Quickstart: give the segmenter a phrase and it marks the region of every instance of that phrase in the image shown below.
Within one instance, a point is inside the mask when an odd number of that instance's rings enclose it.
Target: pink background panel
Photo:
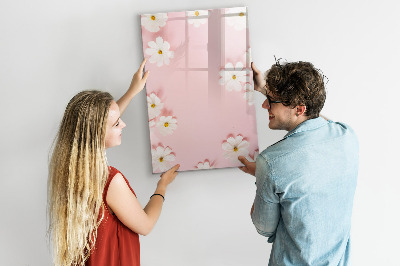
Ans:
[[[189,41],[188,50],[189,54],[188,55],[188,67],[193,68],[208,68],[208,50],[207,46],[208,42],[208,23],[197,28],[192,25],[188,24],[188,31]]]
[[[258,146],[254,105],[249,105],[244,97],[245,91],[245,83],[242,83],[242,91],[227,91],[224,85],[219,84],[220,76],[219,71],[224,69],[226,62],[220,60],[226,57],[234,66],[240,60],[245,65],[246,40],[247,36],[246,29],[242,30],[240,34],[227,27],[224,36],[231,42],[242,42],[244,46],[238,45],[237,49],[220,47],[215,57],[217,51],[208,51],[209,38],[221,38],[221,35],[214,36],[212,32],[215,25],[203,24],[196,29],[192,23],[185,26],[186,21],[174,19],[170,21],[156,33],[150,32],[142,27],[143,49],[144,53],[148,47],[147,42],[154,41],[159,36],[170,43],[171,49],[175,54],[169,65],[159,67],[155,64],[147,63],[146,67],[151,73],[146,85],[147,96],[154,92],[164,105],[160,115],[155,118],[156,123],[161,116],[173,116],[177,121],[177,128],[172,135],[163,136],[155,126],[150,129],[150,141],[153,149],[160,145],[171,148],[177,159],[170,165],[181,164],[180,171],[195,170],[198,163],[208,160],[214,168],[236,167],[242,164],[238,161],[234,161],[224,158],[224,151],[221,144],[229,137],[243,136],[249,143],[248,151],[252,157]],[[248,75],[250,80],[250,70],[244,70]],[[162,172],[158,170],[153,168],[153,173]],[[184,36],[188,32],[188,39]],[[209,58],[211,52],[214,56]]]

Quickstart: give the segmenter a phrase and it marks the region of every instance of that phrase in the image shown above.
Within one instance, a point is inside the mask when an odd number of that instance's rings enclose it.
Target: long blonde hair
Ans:
[[[49,230],[52,242],[55,265],[83,265],[89,256],[96,240],[98,227],[104,214],[104,208],[102,208],[102,194],[108,175],[108,165],[105,153],[105,137],[109,108],[113,99],[109,92],[91,91],[83,91],[74,96],[67,105],[54,145],[49,167],[48,192]]]

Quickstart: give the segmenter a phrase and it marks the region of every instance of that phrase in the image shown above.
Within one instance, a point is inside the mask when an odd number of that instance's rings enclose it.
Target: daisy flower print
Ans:
[[[157,14],[150,14],[142,15],[141,20],[141,24],[144,28],[150,32],[157,32],[161,29],[160,28],[166,25],[166,21],[168,20],[168,17],[166,13],[159,13]]]
[[[246,16],[246,7],[237,7],[235,8],[230,8],[227,13],[232,14],[237,14],[234,16],[228,16],[226,17],[226,21],[228,25],[233,27],[236,30],[241,30],[246,28],[247,27]]]
[[[240,91],[242,90],[242,86],[241,82],[245,83],[246,81],[246,71],[244,71],[243,67],[244,67],[242,62],[237,62],[234,68],[232,63],[228,63],[225,65],[225,69],[234,69],[232,70],[223,70],[219,72],[219,73],[221,77],[219,81],[220,85],[224,85],[226,86],[226,90],[231,91]]]
[[[172,154],[172,149],[168,147],[164,148],[163,146],[159,146],[156,148],[151,150],[152,156],[153,171],[159,170],[162,172],[168,170],[171,166],[171,162],[175,161],[175,155]]]
[[[166,135],[171,135],[177,127],[177,120],[173,118],[170,116],[164,117],[166,116],[162,116],[159,118],[159,122],[157,123],[157,127],[160,133],[165,136]]]
[[[208,160],[203,161],[205,162],[199,162],[196,167],[198,168],[196,169],[212,169],[213,167]]]
[[[188,24],[190,24],[194,26],[195,28],[199,28],[202,25],[207,23],[207,18],[202,18],[204,16],[208,16],[208,10],[196,10],[194,11],[187,11],[188,20]],[[198,18],[199,16],[200,18]]]
[[[163,104],[159,98],[155,93],[151,93],[148,97],[147,95],[147,102],[148,108],[149,120],[151,120],[158,116],[160,114],[164,104]]]
[[[150,56],[149,61],[151,63],[156,63],[158,67],[160,67],[164,65],[169,65],[170,61],[174,56],[174,52],[169,50],[170,48],[170,44],[166,41],[164,41],[162,37],[158,37],[157,36],[156,41],[152,41],[148,42],[149,49],[148,47],[145,51],[145,53]]]
[[[239,155],[240,156],[247,156],[249,152],[248,150],[249,144],[246,140],[243,139],[243,136],[239,135],[234,138],[233,137],[229,137],[222,145],[222,149],[224,150],[224,157],[227,159],[234,160],[238,160]]]

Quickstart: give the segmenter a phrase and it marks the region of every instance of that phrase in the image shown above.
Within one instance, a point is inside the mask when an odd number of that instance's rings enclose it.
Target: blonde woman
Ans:
[[[141,206],[127,180],[118,170],[108,165],[105,150],[121,144],[121,130],[126,126],[120,117],[134,96],[143,89],[149,73],[143,73],[146,58],[133,77],[131,84],[127,92],[116,103],[109,93],[97,91],[83,91],[74,96],[67,105],[56,139],[49,167],[48,194],[48,203],[50,224],[49,229],[52,239],[54,254],[54,261],[56,265],[105,265],[109,266],[118,265],[140,265],[140,247],[138,234],[146,235],[152,230],[160,215],[167,187],[176,177],[179,165],[176,165],[166,172],[162,174],[155,191],[144,210]]]

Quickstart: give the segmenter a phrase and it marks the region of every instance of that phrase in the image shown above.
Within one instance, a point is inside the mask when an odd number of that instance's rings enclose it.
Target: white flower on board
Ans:
[[[161,171],[165,171],[169,169],[171,167],[170,162],[175,161],[175,157],[172,153],[172,152],[171,148],[167,147],[165,148],[161,146],[159,146],[155,149],[151,149],[152,157],[152,161],[154,172],[158,169]]]
[[[252,84],[248,83],[246,83],[245,86],[245,90],[244,97],[246,100],[248,104],[249,105],[253,105],[254,103],[254,88]]]
[[[225,65],[225,69],[234,69],[232,70],[221,70],[219,73],[221,77],[219,81],[221,85],[225,85],[227,90],[230,91],[234,90],[235,91],[240,91],[242,90],[242,86],[241,82],[245,83],[246,81],[246,72],[243,68],[243,64],[242,62],[238,62],[234,68],[232,63],[228,63]]]
[[[208,16],[208,10],[196,10],[194,11],[187,11],[186,14],[188,18],[188,24],[192,24],[195,28],[199,28],[201,25],[206,24],[208,19],[202,16]]]
[[[166,116],[162,116],[159,118],[159,122],[157,123],[157,127],[161,134],[165,136],[166,135],[171,135],[177,127],[177,120],[173,118],[170,116],[164,117]]]
[[[239,156],[247,156],[249,152],[248,150],[249,144],[246,140],[243,140],[243,136],[239,135],[234,138],[230,137],[222,144],[222,148],[225,152],[224,151],[224,156],[226,159],[237,160]]]
[[[157,37],[155,42],[153,41],[148,42],[148,46],[151,47],[145,50],[145,54],[150,55],[149,62],[152,63],[157,63],[158,68],[164,64],[169,66],[170,60],[170,59],[174,57],[174,53],[173,51],[169,51],[170,47],[170,44],[166,41],[164,41],[162,37]]]
[[[146,14],[141,16],[141,25],[147,30],[151,32],[157,32],[161,29],[160,28],[166,25],[166,21],[168,20],[168,17],[166,13],[160,13],[156,14]]]
[[[259,152],[257,149],[254,153],[254,154],[252,157],[249,153],[247,156],[244,157],[249,161],[252,162],[255,162],[259,154]]]
[[[147,95],[147,102],[148,108],[149,120],[151,120],[158,116],[161,112],[161,110],[163,107],[164,103],[162,103],[155,93],[151,93],[148,97]]]
[[[212,166],[208,160],[203,161],[205,162],[199,162],[196,167],[198,168],[196,169],[213,169],[214,167]]]
[[[236,30],[241,30],[246,28],[247,26],[247,16],[246,7],[237,7],[235,8],[231,8],[227,9],[225,13],[228,14],[228,15],[227,17],[226,15],[226,23],[230,26],[231,26]],[[229,14],[233,14],[231,15],[230,16]]]

